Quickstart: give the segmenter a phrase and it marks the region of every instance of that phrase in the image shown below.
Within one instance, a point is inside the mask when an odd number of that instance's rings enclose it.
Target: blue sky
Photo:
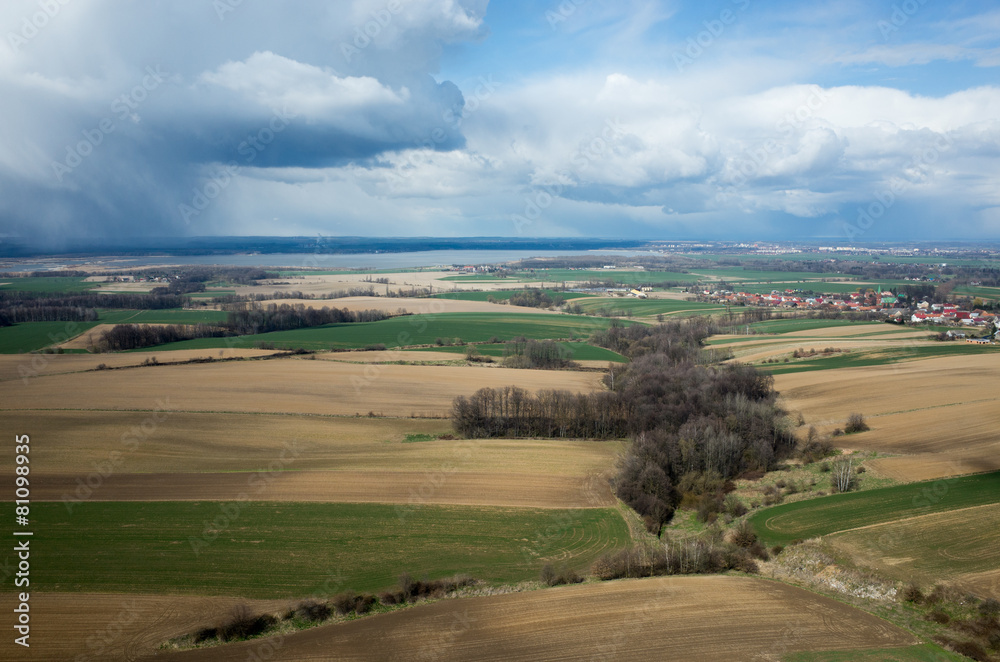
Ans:
[[[1000,238],[1000,7],[990,2],[897,1],[765,2],[758,0],[675,1],[300,0],[281,4],[259,0],[181,0],[154,2],[8,0],[0,11],[0,235],[54,248],[102,237],[212,235],[604,236],[646,238],[787,239],[842,243],[912,240]]]

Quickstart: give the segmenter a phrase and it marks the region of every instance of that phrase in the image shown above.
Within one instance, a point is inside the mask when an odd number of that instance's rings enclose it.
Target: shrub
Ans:
[[[332,613],[330,606],[325,603],[321,603],[313,601],[305,602],[299,604],[295,611],[295,615],[306,621],[313,622],[318,622],[328,619]]]
[[[903,601],[913,603],[920,603],[923,599],[923,594],[920,588],[915,583],[910,583],[901,591],[900,596]]]
[[[935,609],[928,613],[927,618],[932,621],[941,624],[946,624],[950,622],[950,616],[946,613],[940,609]]]
[[[981,603],[978,608],[979,613],[985,616],[996,616],[1000,615],[1000,601],[993,598],[988,598]]]
[[[740,499],[734,495],[730,494],[725,499],[723,503],[723,509],[726,514],[734,518],[740,517],[746,513],[747,509]]]
[[[338,615],[345,615],[353,611],[355,602],[355,596],[350,593],[342,593],[337,595],[332,599],[331,604]]]
[[[975,660],[982,662],[988,662],[992,659],[978,643],[970,641],[952,642],[952,648],[955,652]]]
[[[853,413],[849,415],[847,423],[843,431],[848,434],[866,431],[870,429],[861,413]]]
[[[218,634],[220,639],[225,642],[253,637],[262,633],[269,627],[277,622],[273,616],[267,615],[254,615],[248,605],[237,605],[232,611],[228,622],[218,628]]]
[[[202,643],[209,640],[214,639],[218,637],[218,629],[213,627],[205,627],[207,628],[202,628],[196,631],[193,636],[193,642],[196,644]]]
[[[541,571],[541,580],[548,586],[554,586],[580,583],[584,581],[583,577],[574,571],[564,566],[558,571],[554,570],[551,564],[545,564]]]
[[[731,542],[738,547],[743,548],[748,548],[758,541],[757,536],[748,520],[742,520],[732,531],[730,535]]]

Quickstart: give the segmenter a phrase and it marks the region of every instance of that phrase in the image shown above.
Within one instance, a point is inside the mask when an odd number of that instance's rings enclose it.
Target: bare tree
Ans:
[[[838,460],[833,464],[832,479],[833,489],[838,492],[848,492],[854,485],[855,479],[853,469],[853,454]]]

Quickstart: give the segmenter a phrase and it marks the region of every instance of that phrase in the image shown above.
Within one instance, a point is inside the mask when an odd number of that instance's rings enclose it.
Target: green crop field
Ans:
[[[547,315],[499,312],[495,313],[449,313],[400,316],[376,322],[339,324],[229,338],[204,338],[158,346],[158,350],[219,348],[218,347],[252,347],[259,343],[274,343],[276,347],[315,349],[346,349],[361,348],[375,344],[383,344],[387,347],[434,344],[437,338],[460,339],[469,342],[483,342],[495,337],[501,340],[507,340],[520,336],[533,339],[586,338],[596,331],[608,328],[612,324],[609,319],[570,315]]]
[[[904,518],[1000,502],[1000,472],[914,483],[859,492],[841,494],[795,502],[764,509],[751,516],[749,520],[759,535],[768,545],[785,544],[796,539],[806,539],[864,526],[890,522]]]
[[[375,591],[393,586],[404,571],[421,580],[465,573],[490,582],[504,583],[535,579],[547,558],[583,570],[600,555],[630,543],[627,526],[616,509],[550,510],[546,509],[385,505],[245,502],[88,502],[75,505],[72,514],[59,502],[36,502],[30,507],[35,535],[32,545],[32,587],[42,591],[141,592],[279,598],[304,596],[319,589],[332,576],[343,578],[338,590]]]
[[[775,281],[780,282],[809,281],[819,281],[826,279],[844,278],[848,279],[856,277],[847,274],[831,273],[799,272],[754,270],[741,267],[721,268],[703,269],[693,268],[690,272],[695,275],[702,275],[729,281],[733,281],[733,285],[739,285],[738,281],[765,282]]]
[[[963,656],[943,649],[934,644],[922,644],[901,648],[872,649],[862,650],[836,651],[808,651],[785,654],[781,658],[782,662],[953,662],[960,662],[967,659]]]
[[[848,326],[867,327],[885,329],[887,325],[883,323],[860,322],[842,319],[819,319],[793,318],[791,319],[776,319],[759,322],[751,323],[750,328],[758,333],[771,334],[778,334],[822,328]]]
[[[890,347],[876,350],[844,353],[822,358],[812,358],[777,364],[757,364],[758,368],[777,374],[889,364],[906,361],[942,357],[1000,352],[1000,346],[994,345],[981,346],[962,342],[942,342],[934,345],[918,346]]]
[[[507,300],[515,294],[523,293],[526,290],[522,289],[487,291],[465,292],[450,292],[433,295],[437,298],[456,300],[477,301],[486,301],[491,297],[496,300]],[[548,289],[542,290],[551,297],[559,296],[567,300],[571,299],[591,297],[596,295],[585,293],[563,292]]]
[[[96,326],[99,322],[76,322],[57,321],[53,322],[25,322],[6,327],[0,327],[0,354],[8,354],[29,352],[42,349],[50,345],[63,342],[75,336]]]
[[[560,345],[566,349],[566,359],[582,361],[592,361],[627,362],[626,358],[617,353],[607,349],[581,342],[561,342]],[[485,356],[500,357],[504,356],[504,343],[496,344],[478,344],[474,346],[477,352]],[[441,351],[464,355],[469,347],[463,346],[442,346],[444,347],[423,348],[416,350],[430,352]]]
[[[673,299],[642,299],[626,297],[601,297],[578,302],[584,311],[595,313],[606,311],[619,316],[627,315],[630,311],[634,316],[651,316],[660,314],[669,315],[684,315],[707,314],[725,312],[725,305],[696,302],[681,301]]]
[[[0,275],[0,289],[14,291],[56,293],[64,292],[75,293],[87,291],[96,288],[98,283],[87,282],[81,277],[37,277],[11,278]]]

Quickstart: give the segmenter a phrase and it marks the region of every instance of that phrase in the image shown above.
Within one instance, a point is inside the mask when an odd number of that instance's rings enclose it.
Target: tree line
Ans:
[[[321,309],[307,308],[301,304],[272,304],[265,306],[252,304],[244,309],[229,311],[226,321],[213,325],[204,324],[186,325],[181,324],[152,326],[148,325],[120,324],[102,334],[96,346],[98,351],[125,351],[196,338],[238,336],[304,328],[336,323],[351,323],[385,320],[391,315],[379,310],[354,311],[325,307]]]
[[[783,413],[776,405],[772,377],[742,363],[712,364],[701,346],[715,325],[709,319],[695,319],[650,326],[613,327],[593,335],[590,341],[631,357],[631,364],[612,366],[605,378],[609,391],[575,395],[564,391],[542,391],[533,395],[519,388],[482,389],[470,397],[459,396],[453,403],[453,421],[456,431],[468,437],[570,437],[588,439],[631,438],[631,443],[620,464],[613,486],[617,495],[643,517],[651,531],[657,531],[671,518],[684,493],[717,489],[723,481],[749,471],[768,471],[795,450],[795,439],[783,421]]]

